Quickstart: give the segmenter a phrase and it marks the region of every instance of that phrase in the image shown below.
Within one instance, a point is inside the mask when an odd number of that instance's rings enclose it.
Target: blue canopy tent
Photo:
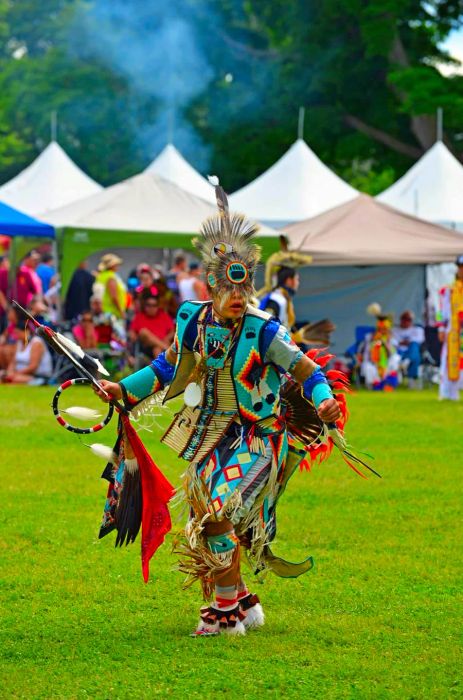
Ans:
[[[10,250],[10,283],[15,273],[17,263],[31,245],[38,245],[37,239],[55,239],[55,231],[53,226],[38,220],[17,210],[0,201],[0,235],[6,236],[12,238],[12,244]],[[25,239],[29,240],[25,245]]]
[[[52,226],[29,216],[1,202],[0,203],[0,234],[12,237],[23,236],[21,237],[48,238],[55,238],[55,232]]]

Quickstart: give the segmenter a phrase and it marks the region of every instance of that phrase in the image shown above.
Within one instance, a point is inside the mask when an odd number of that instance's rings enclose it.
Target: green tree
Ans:
[[[457,150],[463,116],[461,97],[463,78],[444,78],[435,66],[448,58],[438,45],[460,21],[463,9],[460,3],[441,1],[426,3],[416,0],[297,0],[274,0],[270,3],[247,0],[241,3],[224,2],[222,12],[227,32],[213,43],[219,73],[236,70],[236,79],[227,84],[221,79],[192,109],[192,117],[205,135],[213,141],[216,157],[230,177],[229,190],[242,185],[271,164],[295,138],[298,105],[306,106],[306,136],[318,154],[347,179],[358,181],[359,161],[372,171],[364,181],[369,191],[375,192],[384,183],[383,168],[396,177],[436,140],[435,114],[438,106],[445,107],[446,139],[452,149]],[[243,95],[255,97],[253,101],[242,99]],[[226,141],[232,136],[233,149]]]
[[[58,141],[79,166],[104,185],[113,184],[139,171],[144,163],[136,136],[138,118],[143,118],[150,106],[145,103],[141,109],[134,103],[128,81],[94,57],[81,56],[74,48],[78,41],[82,6],[79,0],[47,0],[39,5],[32,0],[22,3],[0,4],[0,32],[5,36],[4,53],[0,61],[0,129],[4,136],[0,149],[0,166],[1,180],[6,181],[28,164],[44,147],[50,139],[50,115],[55,110],[58,114]]]

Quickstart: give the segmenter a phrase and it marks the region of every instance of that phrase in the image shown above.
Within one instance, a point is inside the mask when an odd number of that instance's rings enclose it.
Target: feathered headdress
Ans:
[[[280,237],[280,250],[269,256],[265,265],[265,282],[264,287],[256,294],[260,297],[269,292],[274,288],[274,279],[279,271],[282,267],[287,267],[295,269],[309,265],[312,261],[312,256],[296,251],[289,250],[288,243],[288,239],[284,233]]]
[[[258,225],[247,220],[243,215],[234,213],[230,215],[227,197],[217,177],[209,177],[209,181],[215,188],[216,197],[219,213],[204,221],[200,230],[200,237],[194,239],[193,243],[200,253],[206,270],[207,283],[214,292],[230,292],[239,287],[248,295],[252,295],[254,291],[253,277],[260,258],[260,247],[251,241],[258,230]]]
[[[393,314],[384,312],[383,311],[379,303],[373,302],[368,305],[366,310],[369,315],[376,317],[377,321],[382,323],[388,327],[392,326],[393,322]]]

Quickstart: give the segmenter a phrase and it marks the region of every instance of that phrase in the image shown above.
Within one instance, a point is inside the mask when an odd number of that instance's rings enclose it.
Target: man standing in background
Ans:
[[[292,330],[296,321],[296,317],[292,300],[299,287],[300,280],[299,275],[296,269],[287,267],[282,267],[277,274],[277,285],[264,301],[263,309],[279,320],[288,330]]]
[[[79,264],[72,277],[67,291],[64,310],[65,320],[71,320],[75,319],[82,313],[90,308],[90,301],[93,292],[94,276],[87,270],[88,264],[86,259]]]
[[[47,253],[42,254],[40,263],[37,267],[36,272],[40,278],[42,285],[43,294],[46,294],[48,291],[54,276],[56,275],[56,269],[54,265],[53,256],[52,254],[47,252]]]
[[[33,297],[37,295],[41,296],[43,292],[41,280],[36,271],[40,258],[40,254],[35,250],[31,250],[24,258],[18,269],[14,283],[11,295],[22,307],[27,307]]]

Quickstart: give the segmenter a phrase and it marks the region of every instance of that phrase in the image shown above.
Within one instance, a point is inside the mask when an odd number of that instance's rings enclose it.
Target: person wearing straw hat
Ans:
[[[117,273],[118,270],[123,261],[120,257],[112,253],[108,253],[103,255],[98,266],[98,271],[94,286],[94,294],[100,296],[102,303],[104,313],[108,313],[113,315],[119,319],[124,319],[126,311],[127,293],[125,284]]]
[[[463,385],[463,254],[458,256],[455,262],[457,267],[456,278],[452,285],[443,288],[440,293],[441,299],[441,320],[440,339],[443,344],[441,355],[439,400],[459,400],[459,391]]]

